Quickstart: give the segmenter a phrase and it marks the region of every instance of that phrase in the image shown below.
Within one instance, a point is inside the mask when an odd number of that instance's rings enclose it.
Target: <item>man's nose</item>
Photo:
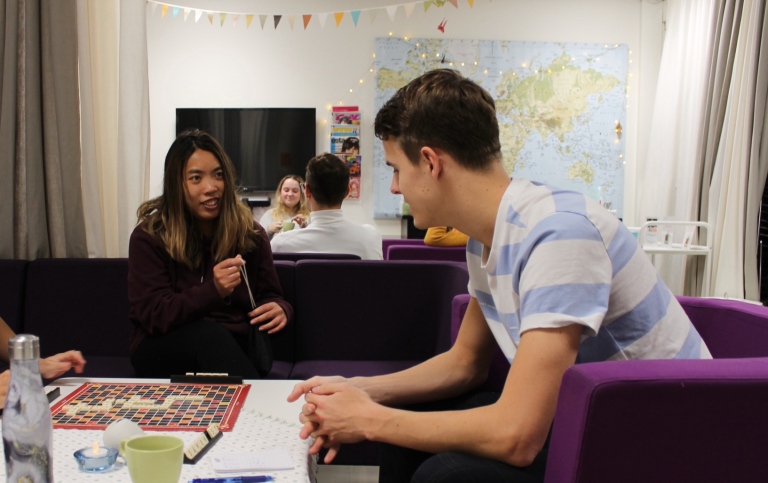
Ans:
[[[391,184],[390,189],[391,193],[397,195],[397,194],[401,194],[399,188],[399,184],[396,179],[394,175],[391,182]]]

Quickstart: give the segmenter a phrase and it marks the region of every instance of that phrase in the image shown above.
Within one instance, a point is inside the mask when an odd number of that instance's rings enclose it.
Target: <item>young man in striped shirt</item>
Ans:
[[[385,376],[349,379],[317,377],[297,385],[289,400],[305,395],[302,437],[316,436],[313,452],[330,447],[325,460],[334,458],[341,444],[369,439],[402,448],[382,461],[380,481],[479,482],[543,482],[548,440],[563,372],[574,363],[628,359],[711,357],[703,341],[632,235],[615,216],[583,195],[520,179],[510,180],[502,165],[494,101],[487,92],[455,71],[441,70],[426,73],[398,91],[378,112],[374,130],[383,143],[387,163],[393,168],[392,193],[402,193],[418,227],[449,225],[470,236],[467,248],[471,299],[455,345],[448,351],[410,369]],[[512,364],[501,394],[477,394],[470,391],[484,381],[497,344]],[[419,412],[393,408],[421,403]]]

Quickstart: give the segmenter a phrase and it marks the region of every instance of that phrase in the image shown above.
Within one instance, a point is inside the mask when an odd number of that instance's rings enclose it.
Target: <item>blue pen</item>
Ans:
[[[200,478],[191,480],[189,483],[253,483],[270,482],[275,480],[272,476],[234,476],[236,477],[214,478]]]

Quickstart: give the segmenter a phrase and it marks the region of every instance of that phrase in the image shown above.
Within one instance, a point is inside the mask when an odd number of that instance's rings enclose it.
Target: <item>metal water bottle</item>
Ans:
[[[2,417],[2,432],[7,482],[29,481],[39,483],[53,483],[52,444],[53,425],[49,405],[42,383],[39,367],[39,340],[36,335],[20,334],[9,340],[8,351],[11,371],[9,387]]]

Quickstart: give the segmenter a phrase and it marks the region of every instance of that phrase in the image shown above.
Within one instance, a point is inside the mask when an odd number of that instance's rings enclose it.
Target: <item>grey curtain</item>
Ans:
[[[76,0],[0,0],[0,52],[2,59],[0,74],[0,198],[0,258],[31,259],[50,257],[86,257],[87,253],[82,203],[77,41]]]
[[[746,206],[745,235],[745,294],[748,299],[755,300],[760,300],[759,283],[753,283],[759,279],[757,266],[758,262],[758,243],[760,210],[762,198],[768,172],[768,19],[765,2],[762,2],[762,29],[760,37],[759,54],[756,80],[755,85],[755,107],[753,124]]]
[[[722,0],[718,5],[718,12],[711,28],[714,34],[713,44],[710,48],[712,57],[708,91],[705,101],[707,108],[705,135],[701,141],[703,157],[696,183],[700,191],[698,208],[700,221],[710,219],[709,207],[714,168],[723,133],[729,94],[734,80],[733,66],[745,7],[745,0]],[[762,12],[762,30],[759,41],[759,55],[757,74],[754,83],[755,89],[751,94],[755,99],[754,122],[752,128],[751,153],[748,162],[747,196],[743,203],[745,218],[743,227],[745,238],[743,266],[745,294],[728,294],[735,297],[745,297],[752,300],[759,300],[757,277],[757,241],[760,204],[768,170],[768,120],[766,111],[768,99],[768,22],[766,16],[765,2],[761,0]],[[701,286],[704,265],[702,257],[692,257],[686,275],[686,293],[699,293],[697,287]],[[748,79],[741,79],[741,83],[747,83]],[[715,233],[707,233],[711,238]]]

